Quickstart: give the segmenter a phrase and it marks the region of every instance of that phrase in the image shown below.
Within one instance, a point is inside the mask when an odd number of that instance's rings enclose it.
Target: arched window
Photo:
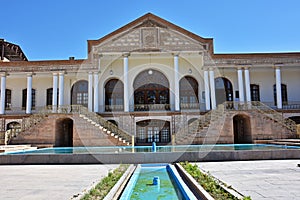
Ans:
[[[124,100],[123,102],[124,96],[124,86],[122,82],[120,80],[116,79],[112,79],[108,81],[105,86],[105,111],[122,110],[123,110],[123,106]]]
[[[182,78],[179,83],[180,91],[180,97],[181,109],[182,109],[195,108],[193,109],[199,108],[198,91],[198,83],[193,77],[187,76],[183,78]]]
[[[22,108],[24,109],[26,108],[27,94],[27,89],[23,89],[22,96]],[[36,90],[34,89],[32,89],[32,99],[31,101],[32,109],[35,109],[36,101]]]
[[[287,90],[287,85],[283,84],[281,84],[281,91],[282,101],[282,105],[288,105]],[[274,99],[274,103],[276,107],[277,105],[277,95],[276,88],[276,84],[274,84],[273,87]]]
[[[168,110],[170,109],[169,104],[169,84],[168,80],[165,75],[160,72],[159,71],[150,69],[151,70],[146,70],[142,72],[138,75],[134,81],[133,88],[134,86],[134,97],[135,111],[159,110]]]
[[[88,106],[88,81],[82,80],[77,82],[72,86],[71,93],[71,104],[74,105],[82,105],[86,107]]]
[[[251,101],[260,101],[260,90],[259,85],[254,84],[250,84],[251,97]]]
[[[53,88],[49,88],[47,89],[46,100],[46,105],[49,106],[47,105],[52,105],[53,97]],[[58,100],[59,93],[58,88],[57,91],[57,98]]]

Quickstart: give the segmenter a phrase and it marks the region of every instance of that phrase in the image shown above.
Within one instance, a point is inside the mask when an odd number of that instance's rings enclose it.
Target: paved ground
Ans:
[[[75,195],[90,187],[108,174],[109,171],[117,167],[119,165],[21,165],[0,165],[0,199],[11,200],[49,200],[53,199],[66,200],[71,199]]]
[[[267,160],[269,161],[258,161],[212,162],[197,163],[200,168],[211,173],[211,174],[229,185],[230,185],[241,193],[247,196],[251,196],[252,200],[263,199],[276,199],[285,200],[300,199],[300,168],[296,164],[300,164],[300,160],[277,160],[273,161]]]

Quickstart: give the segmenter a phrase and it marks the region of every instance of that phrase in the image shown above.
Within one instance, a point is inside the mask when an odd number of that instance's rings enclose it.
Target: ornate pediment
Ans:
[[[89,41],[89,49],[93,51],[93,53],[118,52],[136,52],[159,51],[201,51],[205,49],[207,50],[212,41],[209,39],[202,38],[173,24],[162,19],[150,13],[142,17],[117,30],[110,34],[98,40]]]
[[[155,27],[148,26],[144,27],[139,27],[119,35],[104,42],[98,45],[93,48],[94,52],[99,52],[97,53],[106,52],[129,52],[152,51],[197,51],[205,49],[202,44],[176,31],[161,27],[153,26]]]

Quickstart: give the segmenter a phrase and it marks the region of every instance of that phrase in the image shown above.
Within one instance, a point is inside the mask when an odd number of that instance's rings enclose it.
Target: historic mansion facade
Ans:
[[[251,143],[261,140],[296,137],[293,122],[300,123],[300,53],[264,53],[214,54],[213,39],[201,37],[150,13],[149,13],[97,40],[88,40],[88,58],[79,60],[71,57],[67,60],[55,60],[29,61],[18,45],[0,40],[1,60],[0,64],[1,84],[0,107],[1,129],[3,133],[15,127],[22,128],[25,119],[49,109],[43,120],[36,123],[44,123],[51,118],[51,112],[63,124],[59,124],[54,117],[48,124],[52,129],[46,130],[47,125],[39,126],[38,135],[22,137],[21,130],[14,143],[51,143],[55,146],[80,146],[81,143],[71,142],[75,137],[79,138],[85,132],[75,125],[83,122],[71,114],[71,105],[80,105],[86,108],[86,113],[95,113],[100,117],[110,122],[133,137],[135,145],[146,145],[154,141],[162,145],[171,144],[195,144],[208,142],[231,143]],[[67,129],[62,128],[66,124],[69,137],[62,139]],[[69,112],[59,112],[60,108],[69,108]],[[38,131],[32,126],[29,132]],[[94,143],[90,145],[103,145]]]

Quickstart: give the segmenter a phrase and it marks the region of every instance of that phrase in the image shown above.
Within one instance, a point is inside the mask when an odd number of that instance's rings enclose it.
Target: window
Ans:
[[[49,88],[48,90],[47,88],[46,104],[48,107],[48,105],[52,105],[53,97],[53,88]],[[58,88],[57,91],[57,98],[58,100],[59,93]]]
[[[120,80],[116,79],[112,79],[106,83],[105,88],[105,110],[107,111],[118,110],[122,110],[123,108],[124,100],[123,102],[124,96],[124,88],[123,84]]]
[[[11,90],[7,89],[6,88],[5,97],[5,109],[7,110],[11,109]],[[1,94],[1,90],[0,92]]]
[[[76,105],[82,105],[86,107],[88,106],[88,81],[82,80],[77,82],[72,86],[71,94],[72,98],[71,100],[71,104]]]
[[[24,109],[26,108],[27,94],[27,89],[23,89],[22,100],[22,108]],[[32,89],[32,98],[31,105],[33,110],[35,108],[36,100],[36,90],[34,89]]]
[[[187,76],[181,79],[179,84],[180,88],[180,100],[181,106],[182,108],[183,104],[196,104],[199,102],[198,99],[198,84],[196,80],[193,77]]]
[[[136,127],[137,127],[136,131],[137,139],[137,143],[150,143],[154,142],[161,143],[168,143],[171,141],[170,128],[170,122],[161,120],[144,120],[146,121],[137,122]]]
[[[287,91],[287,86],[285,84],[281,84],[281,89],[282,103],[283,105],[287,105],[288,104]],[[277,105],[277,95],[276,88],[276,84],[274,84],[273,87],[274,99],[274,103],[276,107]]]
[[[251,100],[252,101],[260,101],[260,90],[259,85],[254,84],[250,84]]]

